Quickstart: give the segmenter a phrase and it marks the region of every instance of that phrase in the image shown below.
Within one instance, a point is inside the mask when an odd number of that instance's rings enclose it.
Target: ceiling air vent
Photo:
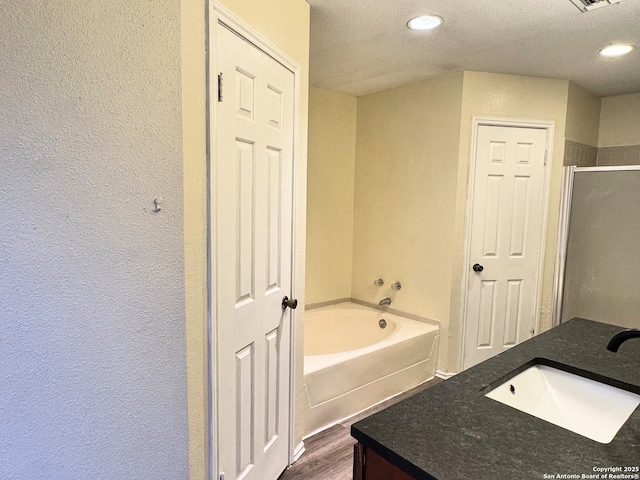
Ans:
[[[622,1],[620,0],[571,0],[572,3],[577,7],[584,13],[607,5],[619,3]]]

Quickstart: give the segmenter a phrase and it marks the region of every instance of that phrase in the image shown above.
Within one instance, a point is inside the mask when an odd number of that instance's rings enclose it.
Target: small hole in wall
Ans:
[[[514,385],[511,384],[509,388],[510,392],[513,394],[517,393],[516,392],[516,390],[514,386]]]

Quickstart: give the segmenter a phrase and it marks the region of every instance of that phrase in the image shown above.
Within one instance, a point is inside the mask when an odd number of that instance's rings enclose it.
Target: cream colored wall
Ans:
[[[441,342],[448,343],[447,357],[440,359],[442,370],[457,371],[459,367],[460,343],[460,298],[462,274],[464,268],[463,259],[464,228],[468,181],[468,171],[472,118],[476,116],[555,121],[555,127],[551,167],[551,178],[541,303],[540,332],[551,328],[551,306],[557,230],[561,187],[561,179],[568,94],[568,81],[473,72],[465,72],[462,105],[458,177],[457,181],[455,241],[452,247],[456,257],[453,263],[454,267],[451,286],[451,313],[448,337],[441,337]]]
[[[206,28],[205,19],[205,4],[200,0],[181,0],[181,32],[183,151],[184,199],[185,308],[186,312],[188,428],[189,450],[189,479],[206,480],[209,466],[207,455],[208,418],[207,319],[207,227],[206,146],[206,58],[204,49]]]
[[[356,134],[356,97],[311,86],[309,100],[309,137],[307,211],[306,303],[310,304],[351,297],[353,228],[354,179]]]
[[[450,290],[454,249],[456,190],[458,167],[458,149],[463,76],[461,73],[403,86],[358,98],[355,182],[353,265],[352,296],[375,304],[386,295],[393,299],[392,307],[440,321],[444,332],[448,327]],[[392,291],[389,287],[395,281],[402,281],[402,291]],[[386,282],[385,287],[377,287],[372,283],[381,276]]]
[[[602,98],[601,104],[600,129],[598,143],[598,148],[607,147],[636,145],[640,144],[640,93],[634,94]]]
[[[183,0],[181,4],[182,48],[182,73],[183,91],[182,108],[183,124],[185,264],[187,340],[189,451],[189,478],[198,480],[207,478],[208,465],[206,440],[208,422],[207,405],[206,282],[206,169],[205,52],[205,2],[200,0]],[[307,126],[308,110],[309,22],[310,7],[304,0],[221,0],[221,4],[273,43],[300,66],[300,100],[296,133],[298,145],[296,179],[297,200],[294,220],[296,229],[294,294],[304,305],[304,282],[305,246]],[[296,402],[300,403],[302,394],[302,312],[295,314],[296,344],[295,352],[297,361],[295,366]],[[300,442],[303,426],[300,422],[295,428],[295,443]]]
[[[566,122],[565,139],[595,147],[598,145],[598,138],[600,118],[601,104],[600,98],[573,82],[569,82],[568,91]]]

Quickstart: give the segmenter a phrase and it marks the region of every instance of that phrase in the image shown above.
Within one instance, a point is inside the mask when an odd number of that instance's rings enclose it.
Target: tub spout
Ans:
[[[391,300],[389,297],[387,297],[378,302],[380,306],[386,306],[390,305],[392,301]]]

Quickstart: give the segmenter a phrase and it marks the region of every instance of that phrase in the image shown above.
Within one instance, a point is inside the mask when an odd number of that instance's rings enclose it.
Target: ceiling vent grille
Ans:
[[[571,0],[571,2],[583,12],[587,12],[605,6],[612,4],[620,3],[622,0]]]

